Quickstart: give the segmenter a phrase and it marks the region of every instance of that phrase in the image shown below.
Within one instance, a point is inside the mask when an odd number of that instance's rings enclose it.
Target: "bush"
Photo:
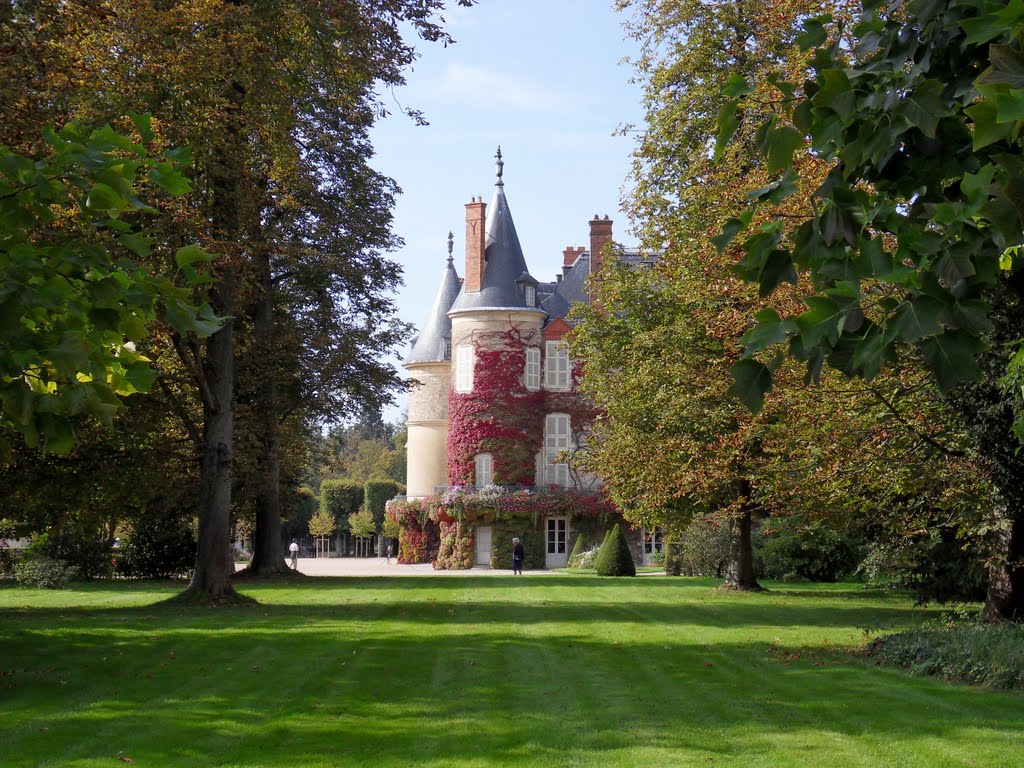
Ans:
[[[367,481],[364,487],[364,506],[372,515],[378,532],[382,530],[384,523],[386,506],[387,502],[396,496],[398,492],[398,484],[392,480],[384,479],[372,479]]]
[[[74,532],[65,531],[60,533],[52,533],[48,532],[34,535],[30,544],[24,551],[24,556],[30,558],[41,555],[53,560],[61,562],[75,570],[75,578],[88,579],[109,577],[112,573],[112,540],[98,537],[95,533],[82,531]]]
[[[128,578],[165,579],[188,576],[194,567],[197,543],[191,527],[191,521],[182,515],[169,513],[160,515],[143,515],[133,522],[126,538],[119,550],[114,550],[117,572]]]
[[[570,567],[579,567],[577,563],[578,558],[581,556],[584,550],[583,540],[584,538],[582,534],[578,534],[573,548],[568,559],[567,564]]]
[[[947,679],[984,685],[1004,689],[1024,690],[1024,627],[1008,622],[996,625],[973,624],[921,627],[876,639],[869,648],[869,654],[887,663],[902,667],[915,674],[939,676]]]
[[[636,570],[630,550],[618,524],[616,524],[609,533],[597,556],[594,566],[598,575],[605,576],[636,576]]]
[[[854,574],[862,554],[860,544],[854,536],[842,533],[822,525],[812,525],[800,516],[785,517],[770,517],[752,537],[755,553],[761,562],[763,575],[770,578],[787,580],[795,577],[818,582],[831,582]]]
[[[504,521],[495,521],[492,526],[492,542],[490,564],[492,569],[512,570],[512,537],[518,537],[523,545],[525,557],[523,565],[524,570],[541,570],[546,567],[545,546],[545,537],[543,531],[526,520],[517,519]]]
[[[934,528],[920,536],[895,542],[878,541],[869,545],[856,573],[871,587],[888,587],[905,589],[912,593],[919,603],[936,602],[961,602],[982,600],[985,596],[987,577],[981,556],[963,545],[952,528]]]
[[[720,578],[724,577],[724,569],[730,558],[730,548],[731,542],[729,526],[715,521],[697,517],[688,525],[683,534],[681,541],[678,545],[681,573],[688,576],[706,576]]]
[[[601,548],[600,546],[594,546],[584,550],[576,556],[575,560],[570,562],[571,567],[586,569],[594,569],[596,560]]]
[[[63,561],[52,558],[41,552],[37,551],[25,553],[14,566],[14,574],[17,581],[23,585],[51,589],[60,589],[77,577],[78,573],[76,568]]]
[[[667,559],[666,553],[663,549],[662,551],[656,551],[651,553],[648,559],[651,566],[662,566],[666,565]]]
[[[320,509],[346,525],[348,516],[357,512],[364,504],[364,486],[355,481],[335,479],[322,481],[320,491]]]

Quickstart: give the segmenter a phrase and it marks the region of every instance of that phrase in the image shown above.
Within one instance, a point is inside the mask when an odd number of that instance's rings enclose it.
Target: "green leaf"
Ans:
[[[936,377],[942,389],[948,391],[961,382],[976,380],[981,373],[975,356],[984,348],[984,344],[975,336],[962,330],[955,330],[931,337],[922,342],[921,350],[927,364]]]
[[[997,85],[1005,85],[1014,90],[1024,90],[1024,56],[1012,47],[1004,44],[991,44],[989,48],[990,67],[978,77],[975,83],[978,87]]]
[[[714,157],[715,161],[720,160],[725,150],[732,138],[739,125],[739,121],[736,115],[739,104],[735,101],[729,101],[720,108],[717,119],[718,132],[716,138],[715,152]]]
[[[796,150],[804,145],[804,137],[793,127],[786,124],[770,132],[767,138],[767,149],[768,167],[769,173],[788,168],[792,165],[792,155]]]
[[[783,176],[771,184],[760,189],[748,193],[749,199],[777,204],[781,202],[790,195],[798,191],[796,183],[797,176],[792,168],[787,168]]]
[[[721,234],[711,238],[711,241],[715,246],[720,255],[738,233],[744,229],[749,223],[752,217],[752,211],[747,211],[738,218],[735,217],[731,218],[723,225]]]
[[[174,196],[185,194],[193,189],[187,178],[177,170],[171,163],[163,162],[157,164],[149,171],[149,177],[152,182]]]
[[[178,249],[175,255],[175,261],[178,267],[183,269],[187,267],[191,267],[198,263],[208,263],[213,259],[213,254],[204,250],[197,244],[194,243]]]
[[[144,144],[148,144],[153,140],[154,136],[151,125],[152,121],[151,116],[147,114],[137,114],[133,112],[129,112],[132,121],[140,135]]]
[[[1016,90],[997,94],[995,98],[996,116],[997,123],[1011,123],[1024,120],[1024,91]]]
[[[753,91],[753,87],[749,84],[745,78],[740,75],[733,75],[728,78],[726,83],[721,90],[722,95],[728,99],[734,101],[747,94]]]
[[[734,382],[728,393],[738,398],[753,414],[759,413],[763,406],[764,397],[772,390],[772,375],[770,370],[763,364],[758,361],[747,358],[739,361],[732,366],[730,371]]]
[[[824,23],[832,20],[831,15],[825,15],[805,20],[803,23],[804,32],[798,35],[795,40],[801,52],[805,52],[810,49],[820,46],[827,40],[827,36]]]
[[[37,415],[36,426],[41,439],[42,449],[60,456],[65,456],[69,454],[75,443],[75,432],[68,418],[53,414],[43,413]]]
[[[942,96],[944,85],[936,79],[928,79],[921,82],[904,100],[901,104],[898,113],[903,115],[929,138],[935,138],[938,123],[941,118],[951,113]]]
[[[124,209],[125,205],[124,199],[112,186],[102,183],[96,183],[90,189],[85,201],[86,207],[93,210],[109,211],[112,216]]]
[[[821,72],[818,79],[820,88],[810,100],[815,107],[832,109],[844,121],[848,121],[856,113],[856,99],[850,79],[843,69],[826,69]]]
[[[790,321],[782,321],[774,309],[766,308],[755,314],[757,324],[742,336],[741,341],[744,346],[744,353],[750,355],[785,341],[790,331],[795,330],[795,325]]]
[[[123,234],[118,238],[118,242],[140,258],[146,258],[152,253],[151,244],[154,239],[137,233]]]
[[[137,361],[129,366],[125,374],[125,378],[131,385],[136,392],[144,393],[150,390],[158,375],[156,370],[148,363],[143,361]]]
[[[997,122],[997,110],[993,101],[986,100],[963,110],[973,121],[973,149],[977,150],[1000,141],[1009,140],[1013,129],[1011,124]]]
[[[939,321],[939,317],[945,309],[944,305],[936,299],[926,296],[916,296],[901,305],[891,321],[891,325],[896,328],[902,339],[908,342],[913,342],[925,337],[941,333],[942,329]]]
[[[797,284],[798,277],[793,262],[791,253],[787,250],[775,249],[770,252],[764,262],[759,275],[759,294],[763,297],[770,295],[781,282],[787,282],[793,285]]]
[[[822,233],[826,244],[830,246],[842,241],[852,246],[856,245],[858,240],[858,228],[850,215],[834,200],[827,200],[825,211],[821,218]]]
[[[818,346],[824,338],[830,346],[838,340],[844,323],[844,312],[835,301],[827,297],[819,296],[811,296],[804,299],[809,309],[795,318],[795,322],[800,331],[801,339],[805,349],[809,351]]]

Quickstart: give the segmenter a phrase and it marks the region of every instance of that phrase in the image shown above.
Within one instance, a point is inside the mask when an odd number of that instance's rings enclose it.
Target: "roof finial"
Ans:
[[[499,144],[495,157],[496,157],[496,168],[497,180],[495,186],[504,186],[502,178],[504,161],[503,163],[501,151]]]
[[[449,231],[448,236],[448,246],[447,244],[448,252],[448,257],[447,261],[450,267],[453,263],[453,246],[454,240],[453,235],[451,231]]]

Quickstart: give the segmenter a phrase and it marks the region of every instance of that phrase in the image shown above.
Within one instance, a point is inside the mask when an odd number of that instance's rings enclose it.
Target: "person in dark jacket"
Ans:
[[[523,546],[518,537],[514,537],[513,540],[512,561],[514,574],[522,575],[522,571],[525,554]]]

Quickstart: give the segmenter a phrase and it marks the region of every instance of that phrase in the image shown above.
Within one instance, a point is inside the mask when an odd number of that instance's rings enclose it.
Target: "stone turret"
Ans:
[[[461,282],[453,264],[453,235],[448,233],[448,256],[429,316],[404,363],[412,382],[409,397],[407,460],[407,497],[420,498],[433,493],[436,487],[447,485],[446,447],[448,430],[448,392],[451,376],[452,325],[448,313],[461,288]]]

